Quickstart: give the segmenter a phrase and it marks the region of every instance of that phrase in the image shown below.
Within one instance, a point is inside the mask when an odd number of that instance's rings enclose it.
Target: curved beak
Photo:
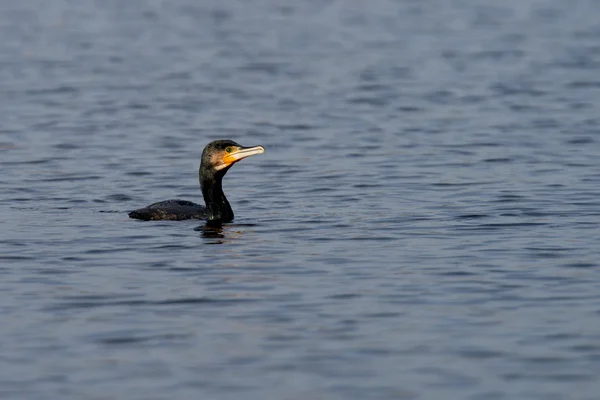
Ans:
[[[255,146],[253,147],[241,147],[232,149],[231,153],[226,153],[222,160],[227,167],[247,157],[255,155],[264,153],[265,150],[263,146]]]

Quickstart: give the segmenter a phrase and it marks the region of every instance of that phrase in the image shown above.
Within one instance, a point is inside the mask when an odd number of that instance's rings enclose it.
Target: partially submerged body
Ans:
[[[129,213],[129,217],[142,220],[175,220],[198,219],[207,218],[208,212],[206,207],[189,201],[176,199],[154,203],[146,207],[135,210]]]

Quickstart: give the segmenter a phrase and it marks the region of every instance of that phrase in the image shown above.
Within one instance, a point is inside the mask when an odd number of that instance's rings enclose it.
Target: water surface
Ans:
[[[0,6],[0,316],[0,394],[10,399],[308,399],[596,399],[600,390],[599,188],[600,5],[591,1],[386,1],[204,1],[1,1]],[[266,154],[241,161],[225,177],[224,186],[237,218],[217,231],[204,228],[202,221],[144,222],[127,219],[127,211],[170,197],[201,201],[196,172],[203,146],[215,138],[231,138],[244,145],[265,145]]]

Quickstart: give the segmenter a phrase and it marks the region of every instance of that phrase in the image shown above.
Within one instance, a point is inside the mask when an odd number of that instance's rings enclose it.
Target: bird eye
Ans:
[[[231,153],[232,149],[231,147],[228,147],[224,150],[228,153]]]

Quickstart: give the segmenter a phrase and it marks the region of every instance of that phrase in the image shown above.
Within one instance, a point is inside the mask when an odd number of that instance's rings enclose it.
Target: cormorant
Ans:
[[[232,209],[222,190],[222,179],[233,164],[249,156],[264,153],[264,146],[244,147],[231,140],[216,140],[208,144],[203,150],[199,170],[199,179],[201,189],[206,206],[183,200],[170,200],[154,203],[146,207],[138,209],[129,213],[130,218],[145,220],[168,220],[207,219],[209,223],[219,223],[233,221],[234,215]]]

